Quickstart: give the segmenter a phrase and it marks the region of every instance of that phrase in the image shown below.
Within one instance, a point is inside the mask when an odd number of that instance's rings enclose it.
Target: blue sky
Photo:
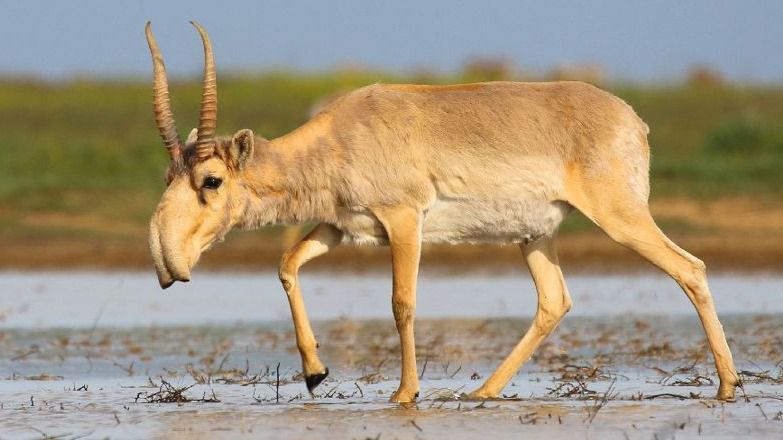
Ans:
[[[383,2],[366,0],[324,1],[135,1],[22,1],[0,0],[0,75],[30,74],[53,79],[82,75],[148,76],[151,66],[143,34],[144,21],[151,20],[171,75],[197,75],[201,68],[200,42],[187,20],[196,19],[208,29],[214,44],[219,71],[261,71],[279,67],[315,71],[353,64],[400,72],[423,68],[446,72],[457,70],[470,56],[506,57],[522,70],[543,73],[560,64],[598,63],[610,78],[640,81],[680,80],[692,65],[710,65],[732,80],[783,83],[783,1],[677,1],[673,0],[537,1],[407,1]]]

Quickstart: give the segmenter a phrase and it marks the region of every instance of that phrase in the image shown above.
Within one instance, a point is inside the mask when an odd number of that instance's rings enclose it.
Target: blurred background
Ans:
[[[285,133],[305,122],[316,107],[338,93],[375,82],[450,83],[493,80],[583,80],[605,88],[630,103],[651,128],[653,212],[667,234],[715,268],[738,270],[780,270],[783,259],[783,61],[783,3],[774,1],[605,1],[596,3],[504,1],[493,2],[403,1],[381,3],[353,0],[340,2],[248,1],[0,2],[0,269],[88,268],[139,269],[151,268],[146,242],[147,222],[164,188],[162,177],[168,158],[158,138],[151,112],[151,63],[142,28],[150,19],[167,64],[175,113],[184,137],[197,120],[203,57],[200,40],[187,20],[199,20],[210,33],[218,62],[219,131],[228,134],[247,127],[270,139]],[[610,241],[578,213],[563,225],[559,247],[567,270],[621,270],[640,267],[641,261]],[[227,241],[204,256],[201,266],[226,269],[255,269],[275,265],[283,249],[307,231],[307,227],[231,233]],[[453,270],[510,268],[522,265],[516,247],[436,247],[426,249],[423,265]],[[357,271],[385,265],[388,258],[384,249],[349,248],[319,259],[313,266]]]
[[[0,431],[3,438],[246,438],[354,438],[475,438],[475,432],[530,434],[532,438],[618,437],[620,432],[634,438],[705,437],[779,438],[783,402],[783,102],[783,1],[661,0],[332,1],[0,0]],[[413,412],[384,406],[399,378],[398,334],[389,310],[390,269],[387,248],[342,247],[314,261],[301,272],[304,294],[322,357],[333,373],[312,399],[306,395],[287,301],[275,274],[280,255],[312,226],[231,232],[226,241],[203,256],[191,282],[160,292],[147,247],[148,220],[165,188],[163,178],[168,159],[152,119],[151,60],[143,32],[149,19],[166,60],[177,124],[184,137],[197,122],[203,55],[201,41],[188,20],[198,20],[210,33],[218,67],[219,133],[230,134],[247,127],[270,139],[304,124],[316,109],[340,93],[369,84],[394,82],[440,84],[495,80],[583,80],[624,98],[651,127],[651,208],[661,228],[676,242],[708,263],[711,289],[743,381],[742,400],[726,411],[703,399],[714,396],[717,380],[696,315],[677,285],[661,273],[635,273],[654,268],[612,241],[577,212],[562,225],[558,247],[575,308],[504,391],[505,402],[475,405],[449,400],[480,385],[528,326],[538,300],[517,246],[425,247],[417,304],[417,342],[423,403]]]

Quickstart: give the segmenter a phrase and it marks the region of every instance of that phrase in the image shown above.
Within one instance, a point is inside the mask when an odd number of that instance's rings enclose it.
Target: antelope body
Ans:
[[[315,222],[319,225],[283,256],[279,275],[288,296],[308,391],[318,385],[329,373],[316,354],[317,344],[304,309],[297,271],[307,261],[325,253],[342,242],[390,245],[393,271],[392,308],[401,342],[402,370],[400,388],[391,396],[394,402],[413,402],[419,392],[413,330],[417,273],[422,242],[474,242],[519,243],[538,292],[539,305],[531,328],[489,379],[469,396],[478,399],[494,398],[572,306],[553,245],[559,223],[576,207],[618,242],[634,250],[675,279],[693,303],[704,326],[720,379],[718,398],[732,400],[739,381],[707,284],[704,264],[666,238],[653,221],[646,203],[649,197],[647,127],[624,101],[591,85],[577,82],[531,83],[499,82],[446,86],[400,85],[371,85],[343,96],[294,132],[270,141],[242,129],[231,138],[215,138],[217,96],[211,46],[205,31],[195,23],[204,43],[206,66],[200,125],[184,143],[179,139],[170,107],[163,61],[148,24],[146,29],[154,65],[154,107],[158,128],[172,158],[167,175],[168,186],[151,221],[150,246],[161,286],[166,288],[175,281],[187,281],[199,255],[235,227],[253,228],[269,224]]]

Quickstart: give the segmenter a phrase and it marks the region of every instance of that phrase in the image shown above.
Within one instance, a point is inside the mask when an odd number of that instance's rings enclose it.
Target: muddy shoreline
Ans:
[[[491,432],[494,438],[516,438],[521,435],[570,440],[575,434],[600,438],[772,438],[783,430],[783,377],[779,323],[782,315],[732,315],[723,318],[745,386],[732,404],[713,400],[718,381],[696,317],[667,318],[659,316],[567,319],[506,388],[502,399],[482,402],[461,400],[461,393],[480,386],[530,322],[526,319],[424,319],[418,322],[417,352],[421,377],[421,396],[416,405],[402,406],[386,403],[399,378],[397,336],[391,320],[332,320],[315,322],[323,359],[333,372],[311,397],[303,385],[292,331],[287,325],[251,324],[228,326],[14,330],[2,331],[0,369],[12,372],[0,381],[0,429],[6,438],[30,438],[44,435],[62,438],[286,438],[420,438],[469,439]]]
[[[107,213],[43,211],[17,212],[0,209],[7,223],[0,231],[0,269],[10,270],[17,269],[33,270],[54,269],[151,270],[152,265],[147,244],[147,216],[153,207],[144,204],[134,208],[135,215],[132,219]],[[735,197],[707,200],[670,197],[652,199],[651,209],[660,226],[673,241],[705,262],[710,271],[752,272],[783,272],[783,204],[775,197]],[[637,255],[614,242],[581,215],[573,214],[563,225],[557,239],[557,248],[565,272],[624,272],[655,269]],[[232,231],[225,241],[204,254],[196,270],[254,271],[264,269],[276,269],[282,254],[310,229],[306,226],[249,231]],[[426,245],[423,252],[422,267],[450,273],[481,273],[525,270],[518,246],[468,246]],[[387,248],[345,245],[307,264],[306,271],[388,271],[390,258]]]
[[[493,438],[608,439],[721,438],[772,439],[783,430],[783,296],[783,276],[718,274],[711,278],[712,290],[744,387],[737,391],[737,402],[725,403],[713,400],[719,384],[698,316],[674,282],[663,275],[579,275],[567,277],[575,307],[503,391],[503,399],[483,402],[467,401],[460,396],[480,386],[528,328],[537,303],[533,285],[525,274],[438,276],[423,272],[417,304],[416,343],[421,392],[417,405],[403,406],[387,403],[400,378],[399,341],[389,305],[389,275],[303,274],[302,284],[321,358],[332,372],[311,397],[306,391],[288,307],[273,270],[262,274],[203,274],[193,281],[161,292],[150,272],[0,272],[0,432],[3,438],[188,439],[290,438],[425,439],[469,440],[491,433]]]
[[[5,270],[88,269],[113,270],[153,270],[145,240],[140,239],[132,241],[112,239],[78,238],[60,238],[55,239],[19,240],[5,240],[0,255],[0,268]],[[697,237],[673,236],[677,243],[704,261],[710,271],[751,272],[783,272],[783,237],[771,236],[766,237],[737,235]],[[566,234],[558,238],[558,252],[564,270],[571,272],[590,272],[615,273],[656,270],[651,265],[634,253],[613,242],[601,233]],[[520,251],[515,245],[495,246],[465,246],[427,245],[423,252],[421,266],[448,273],[480,272],[499,272],[525,270]],[[271,246],[260,237],[243,231],[205,254],[196,270],[217,270],[250,271],[276,269],[284,249],[278,246]],[[305,271],[335,271],[356,272],[389,270],[390,259],[387,247],[374,247],[345,245],[309,263]]]

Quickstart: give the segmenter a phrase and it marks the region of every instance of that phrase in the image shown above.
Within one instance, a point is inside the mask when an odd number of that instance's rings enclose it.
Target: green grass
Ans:
[[[162,175],[167,159],[153,123],[149,82],[36,82],[10,79],[0,81],[0,207],[18,211],[52,210],[73,211],[97,211],[142,221],[162,189]],[[608,89],[628,101],[651,127],[650,142],[652,149],[652,183],[654,195],[683,195],[703,197],[743,194],[777,195],[783,193],[783,88],[739,87],[637,87],[608,85]],[[370,72],[336,72],[305,76],[276,71],[259,76],[221,77],[219,85],[220,100],[219,131],[228,134],[245,127],[269,138],[282,135],[306,121],[310,104],[327,95],[377,82],[421,82],[421,78],[402,77]],[[172,99],[180,131],[184,137],[197,120],[200,82],[180,81],[172,83]],[[462,77],[426,78],[430,82],[460,82]],[[130,194],[138,199],[128,207],[122,199]]]
[[[654,192],[658,194],[671,194],[713,197],[732,194],[780,194],[783,190],[783,114],[783,88],[741,88],[737,87],[701,88],[678,87],[651,89],[620,89],[615,91],[632,105],[651,128],[649,139],[652,151],[651,178]]]

